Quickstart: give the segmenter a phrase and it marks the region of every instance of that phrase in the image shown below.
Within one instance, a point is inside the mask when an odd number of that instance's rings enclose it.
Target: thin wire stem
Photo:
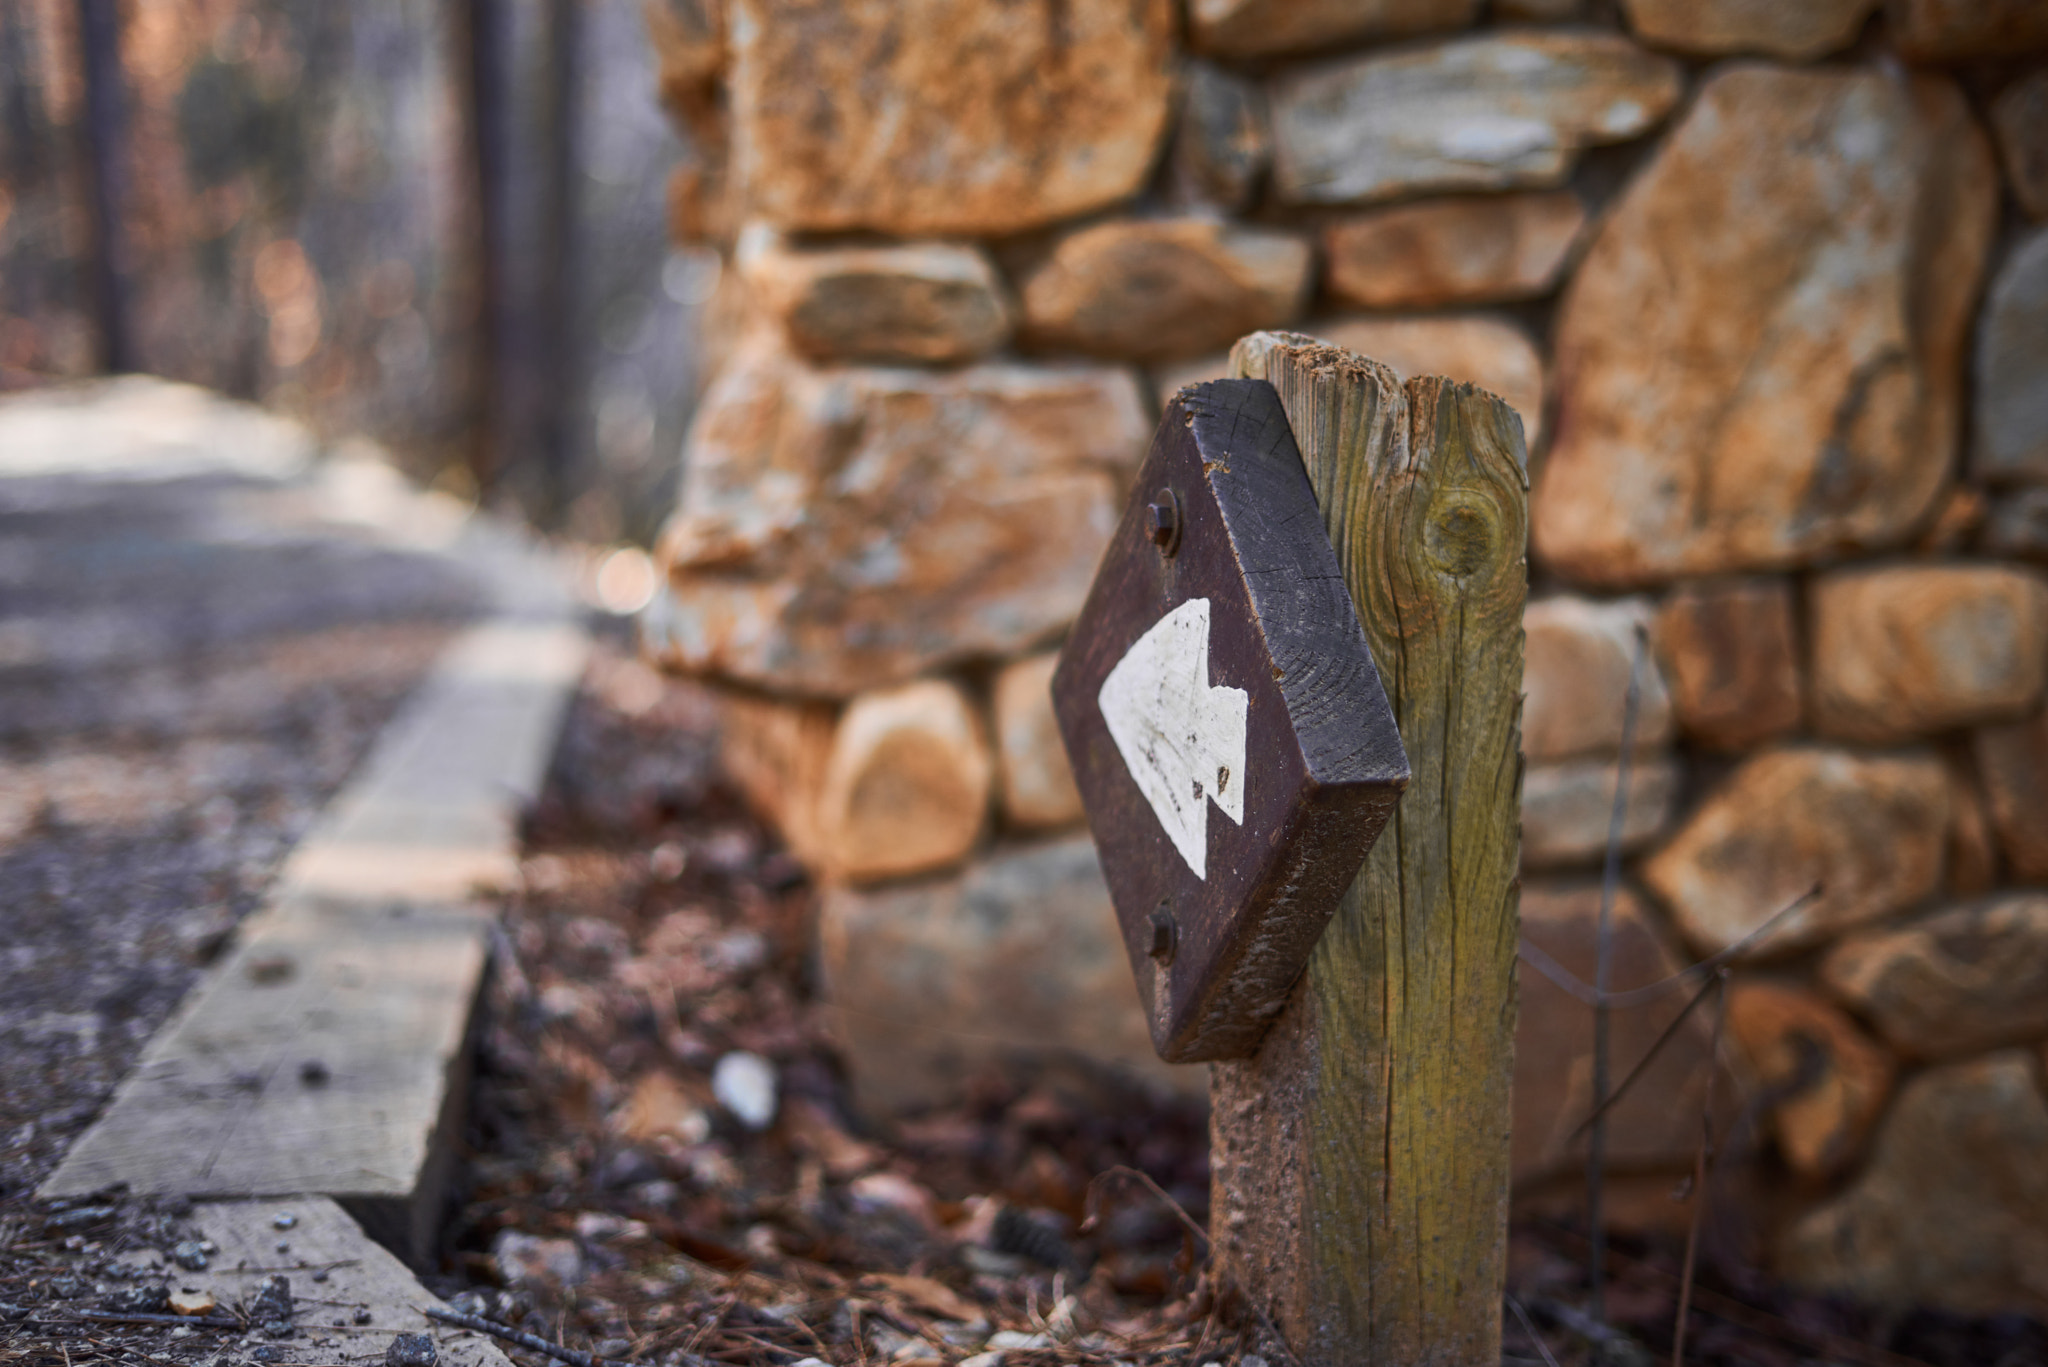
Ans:
[[[1611,979],[1611,921],[1614,898],[1618,889],[1631,762],[1640,701],[1640,677],[1647,646],[1647,634],[1639,625],[1631,655],[1615,793],[1604,860],[1597,928],[1593,1056],[1593,1119],[1587,1154],[1587,1214],[1592,1248],[1589,1262],[1590,1312],[1604,1322],[1604,1266],[1606,1246],[1603,1218],[1604,1172],[1606,1137],[1605,1112],[1609,1085],[1610,1037],[1607,997]]]
[[[1612,1090],[1600,1108],[1589,1115],[1569,1138],[1575,1140],[1597,1122],[1626,1096],[1632,1086],[1644,1073],[1666,1044],[1676,1037],[1685,1022],[1699,1005],[1719,984],[1718,979],[1707,983],[1683,1007],[1619,1085]]]
[[[1695,1274],[1699,1232],[1709,1195],[1709,1179],[1713,1156],[1713,1110],[1720,1052],[1728,1006],[1727,982],[1728,969],[1717,969],[1715,985],[1720,989],[1702,1111],[1701,1136],[1696,1159],[1692,1210],[1689,1224],[1674,1331],[1672,1358],[1673,1367],[1684,1367],[1684,1349]]]
[[[1603,1002],[1610,1007],[1627,1008],[1643,1004],[1676,989],[1688,979],[1711,972],[1736,958],[1780,923],[1821,895],[1823,888],[1818,883],[1734,944],[1663,979],[1625,992],[1610,992],[1602,996],[1538,946],[1525,938],[1520,941],[1518,955],[1554,984],[1588,1007],[1595,1007]]]
[[[1534,1344],[1547,1367],[1559,1367],[1558,1361],[1537,1329],[1526,1310],[1514,1296],[1508,1295],[1505,1300]]]

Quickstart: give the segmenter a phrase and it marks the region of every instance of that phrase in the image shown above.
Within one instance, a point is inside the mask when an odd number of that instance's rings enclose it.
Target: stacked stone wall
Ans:
[[[1523,415],[1534,475],[1523,806],[1525,938],[1588,980],[1631,672],[1641,660],[1614,946],[1620,989],[1735,945],[1812,892],[1741,953],[1726,1014],[1731,1195],[1745,1194],[1767,1257],[1813,1284],[1968,1308],[2048,1308],[2048,1014],[2048,8],[2034,0],[1825,0],[1778,6],[1711,0],[1453,0],[1046,0],[1036,3],[671,0],[658,21],[668,101],[704,153],[672,187],[677,234],[725,254],[713,347],[723,361],[685,444],[682,497],[660,547],[670,589],[645,619],[652,652],[728,688],[731,767],[823,881],[822,967],[864,1096],[883,1112],[931,1103],[980,1068],[1052,1053],[1154,1069],[1049,715],[1048,663],[1083,594],[1165,393],[1215,373],[1235,336],[1281,326],[1319,334],[1412,373],[1445,373],[1495,390]],[[1519,1197],[1533,1207],[1576,1203],[1590,1088],[1591,1018],[1564,987],[1524,972],[1514,1152]],[[1622,1223],[1678,1224],[1673,1177],[1691,1169],[1712,1046],[1711,1012],[1695,1013],[1613,1117],[1610,1207]],[[1676,998],[1616,1015],[1617,1077],[1674,1021]]]

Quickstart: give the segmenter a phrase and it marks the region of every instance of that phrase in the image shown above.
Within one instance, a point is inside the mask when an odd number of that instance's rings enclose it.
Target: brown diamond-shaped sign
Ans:
[[[1128,506],[1053,677],[1053,701],[1160,1057],[1176,1062],[1245,1057],[1255,1050],[1408,781],[1409,769],[1393,715],[1276,391],[1264,381],[1224,380],[1184,388],[1168,405]]]

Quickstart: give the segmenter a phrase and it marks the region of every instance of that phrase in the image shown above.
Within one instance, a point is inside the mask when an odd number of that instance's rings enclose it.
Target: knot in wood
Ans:
[[[1502,520],[1498,506],[1483,493],[1475,490],[1451,490],[1434,499],[1423,522],[1424,551],[1430,566],[1440,573],[1460,580],[1495,567],[1501,558]]]

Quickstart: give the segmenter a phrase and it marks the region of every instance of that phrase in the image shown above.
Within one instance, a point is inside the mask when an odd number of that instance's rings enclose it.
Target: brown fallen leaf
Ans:
[[[710,1120],[704,1109],[675,1076],[665,1071],[654,1071],[643,1075],[636,1083],[626,1102],[613,1113],[609,1123],[613,1132],[630,1141],[644,1142],[671,1137],[686,1145],[702,1143],[711,1133]]]
[[[825,1108],[810,1098],[794,1097],[785,1108],[784,1113],[791,1138],[798,1148],[816,1156],[834,1180],[843,1182],[858,1176],[877,1166],[888,1157],[887,1151],[878,1146],[855,1139],[841,1128]]]
[[[929,1313],[964,1322],[987,1318],[984,1309],[933,1278],[918,1275],[872,1274],[861,1279],[860,1285],[864,1288],[879,1286],[889,1290]]]

